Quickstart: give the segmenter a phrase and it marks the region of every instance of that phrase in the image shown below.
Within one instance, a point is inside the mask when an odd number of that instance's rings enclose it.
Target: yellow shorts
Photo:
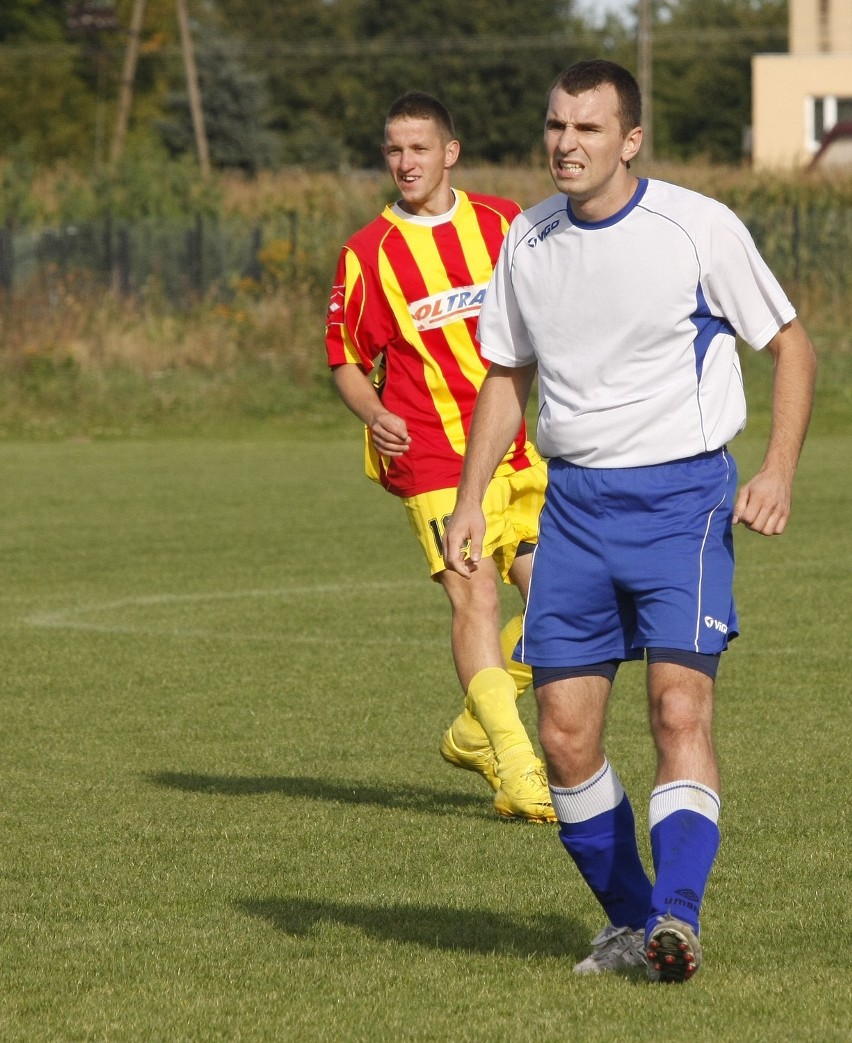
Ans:
[[[537,542],[539,516],[543,507],[548,465],[541,459],[537,464],[509,475],[492,479],[482,504],[487,526],[482,555],[493,557],[505,583],[511,582],[508,575],[520,542]],[[456,488],[446,488],[402,499],[412,530],[426,556],[433,577],[445,569],[442,551],[442,540],[446,523],[455,506]]]

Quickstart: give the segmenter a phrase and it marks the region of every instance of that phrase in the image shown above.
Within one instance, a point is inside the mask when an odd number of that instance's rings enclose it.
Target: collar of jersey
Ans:
[[[569,199],[567,205],[567,210],[573,224],[579,228],[592,230],[604,228],[615,224],[624,219],[639,203],[647,190],[648,178],[639,178],[633,195],[626,205],[610,217],[598,222],[587,222],[575,217]]]
[[[390,210],[396,219],[425,227],[434,227],[451,221],[460,206],[460,194],[453,188],[454,204],[446,213],[438,215],[414,215],[402,210],[398,202],[391,205]]]

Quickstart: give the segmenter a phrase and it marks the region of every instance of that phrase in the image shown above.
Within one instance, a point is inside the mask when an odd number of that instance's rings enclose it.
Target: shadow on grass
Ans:
[[[406,785],[377,785],[358,782],[335,782],[316,777],[215,775],[209,774],[174,772],[159,772],[145,774],[147,781],[160,786],[187,792],[204,793],[215,796],[250,796],[272,794],[349,804],[378,806],[384,808],[440,814],[464,812],[474,817],[493,817],[488,794],[484,790],[481,796],[425,787]]]
[[[463,910],[437,906],[395,904],[387,907],[314,901],[294,898],[261,898],[235,903],[238,909],[265,920],[282,932],[294,936],[308,936],[326,923],[358,929],[375,938],[432,949],[488,954],[497,953],[527,958],[534,956],[566,958],[573,961],[589,954],[589,925],[574,919],[556,915],[538,914],[530,920],[479,909]]]

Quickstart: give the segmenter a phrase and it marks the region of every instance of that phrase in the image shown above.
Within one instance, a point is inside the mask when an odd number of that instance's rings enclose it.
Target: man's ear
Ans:
[[[453,139],[447,143],[445,151],[445,167],[448,168],[454,166],[460,156],[461,146],[458,140]]]
[[[622,159],[628,166],[632,159],[636,158],[641,146],[643,135],[642,127],[637,127],[630,131],[625,139],[622,154]]]

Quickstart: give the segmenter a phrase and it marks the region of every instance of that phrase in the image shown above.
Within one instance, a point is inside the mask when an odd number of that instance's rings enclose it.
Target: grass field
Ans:
[[[850,600],[852,596],[852,435],[816,433],[805,449],[793,522],[784,537],[771,541],[738,531],[738,596],[744,633],[725,658],[719,686],[717,736],[724,775],[723,843],[704,911],[705,968],[692,983],[670,989],[624,978],[576,979],[570,971],[603,921],[550,827],[500,823],[482,781],[444,765],[436,753],[437,739],[460,705],[449,654],[444,597],[427,580],[397,503],[361,477],[357,431],[351,423],[335,437],[6,442],[0,452],[3,505],[0,527],[3,718],[1,1040],[12,1041],[459,1041],[463,1043],[690,1041],[847,1041],[852,1035],[848,898],[850,887]],[[630,666],[618,676],[608,743],[644,828],[652,769],[640,669]],[[735,446],[743,474],[755,465],[761,444],[752,435]],[[520,704],[534,727],[532,697]]]

